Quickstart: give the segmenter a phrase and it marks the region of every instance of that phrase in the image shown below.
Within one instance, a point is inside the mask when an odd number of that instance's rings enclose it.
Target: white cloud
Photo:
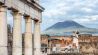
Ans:
[[[97,23],[98,19],[98,15],[94,15],[96,16],[90,16],[80,17],[79,19],[75,18],[77,19],[72,19],[75,21],[85,26],[96,28],[97,28],[98,22]]]
[[[64,1],[56,0],[52,2],[50,1],[52,3],[51,5],[50,3],[51,7],[49,5],[48,9],[47,7],[44,13],[43,14],[44,16],[51,17],[61,15],[66,14],[66,10],[69,10],[70,7],[66,6],[66,3]],[[58,3],[59,3],[59,4],[58,5]]]
[[[87,7],[81,9],[84,11],[87,12],[91,12],[94,11],[90,8],[85,8]]]
[[[94,16],[93,17],[92,15],[91,20],[96,21],[98,20],[98,15]]]
[[[97,4],[98,6],[98,0],[93,0],[95,1],[91,0],[61,0],[63,1],[59,0],[52,0],[54,1],[49,0],[45,1],[47,0],[42,0],[43,3],[42,4],[45,8],[46,9],[44,13],[43,12],[43,17],[47,17],[48,18],[47,20],[51,19],[49,20],[56,20],[56,22],[60,22],[66,20],[74,20],[82,24],[88,24],[95,23],[93,24],[98,23],[97,20],[98,22],[98,9]],[[47,23],[52,25],[54,22],[50,23],[52,22],[49,22]],[[47,18],[43,18],[43,20],[43,24],[46,20],[44,20],[45,19]]]

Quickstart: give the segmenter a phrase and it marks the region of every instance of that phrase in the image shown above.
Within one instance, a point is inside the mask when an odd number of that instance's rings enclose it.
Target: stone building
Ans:
[[[42,13],[44,9],[41,5],[40,6],[39,0],[0,0],[0,55],[8,55],[9,53],[9,55],[13,54],[11,55],[23,55],[21,54],[28,55],[37,55],[41,54],[41,50],[40,35],[41,37],[40,30],[40,24],[42,21]],[[11,11],[9,13],[12,15],[13,19],[13,31],[12,34],[9,30],[10,29],[8,27],[8,31],[7,30],[7,11]],[[25,22],[25,28],[24,26],[25,30],[24,37],[22,37],[22,28],[21,30],[22,24],[21,26],[22,22],[22,18],[24,18]],[[34,25],[34,30],[33,32],[34,36],[32,36],[32,22]],[[24,51],[23,48],[23,44],[21,43],[24,43]],[[10,54],[9,52],[11,51],[12,50],[11,54]],[[10,37],[11,34],[13,37]],[[11,50],[9,50],[10,48]],[[9,27],[11,27],[9,26],[8,26]]]
[[[48,45],[49,44],[48,41],[49,36],[47,35],[41,35],[41,50],[43,53],[47,53]]]
[[[77,45],[73,45],[73,37],[71,36],[53,36],[45,35],[41,35],[41,52],[47,53],[50,54],[48,53],[53,53],[53,51],[57,51],[54,53],[66,53],[65,49],[66,50],[68,50],[67,53],[70,52],[72,52],[74,48],[75,49],[77,48],[75,46]],[[97,52],[98,50],[98,36],[94,36],[90,34],[79,34],[78,40],[79,48],[79,53],[90,54],[98,54]],[[12,33],[11,28],[8,24],[8,31],[9,29],[8,34],[9,32],[8,37],[9,40],[8,41],[8,49],[10,53],[8,54],[11,55],[12,49]],[[23,33],[22,37],[23,35],[23,39],[22,42],[24,40],[24,36],[25,36]],[[23,51],[24,49],[24,41],[23,43]],[[33,34],[32,35],[33,37]]]
[[[75,51],[75,49],[77,49],[76,45],[74,45],[73,40],[73,36],[69,35],[71,36],[47,36],[47,38],[44,36],[45,39],[48,40],[48,50],[47,52],[49,53],[53,53],[55,50],[55,53],[61,52],[59,53],[65,53],[67,50],[67,54],[68,52],[72,52],[71,53]],[[78,37],[78,43],[79,53],[82,54],[97,54],[98,48],[98,36],[94,36],[91,34],[79,34]],[[46,43],[47,43],[46,41],[45,44]],[[42,36],[42,38],[43,38],[43,37]],[[68,49],[69,49],[69,50],[68,51]],[[46,44],[46,45],[47,45],[47,44]]]
[[[80,52],[83,53],[94,53],[98,54],[97,51],[98,53],[98,36],[93,36],[90,34],[82,34],[79,36],[79,40]]]

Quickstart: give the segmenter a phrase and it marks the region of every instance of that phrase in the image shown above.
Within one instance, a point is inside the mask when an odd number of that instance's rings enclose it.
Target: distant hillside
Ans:
[[[73,21],[66,21],[62,22],[59,22],[48,28],[45,30],[53,29],[57,29],[70,28],[85,28],[85,27]]]
[[[63,36],[63,33],[67,32],[71,32],[76,31],[87,33],[94,33],[98,32],[98,29],[90,28],[88,28],[74,21],[65,21],[63,22],[59,22],[46,29],[44,33],[49,34],[56,34],[54,33],[58,34],[62,34]]]

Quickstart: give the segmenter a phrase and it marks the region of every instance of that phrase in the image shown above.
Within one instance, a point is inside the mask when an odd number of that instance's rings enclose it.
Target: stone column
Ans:
[[[25,25],[26,23],[25,27],[26,25],[25,31],[26,29],[24,40],[24,49],[25,47],[24,51],[24,55],[33,55],[32,52],[33,52],[32,49],[33,51],[32,44],[33,44],[32,41],[33,37],[32,39],[32,21],[31,17],[27,16],[25,16]]]
[[[38,21],[34,21],[34,55],[41,55],[41,44],[40,39],[41,41],[40,36],[41,38],[40,31],[40,22]]]
[[[13,26],[13,50],[12,55],[22,55],[22,39],[21,26],[22,16],[23,15],[18,12],[14,12],[14,10],[12,14],[13,14],[14,25]]]
[[[0,55],[8,55],[7,46],[7,8],[5,6],[1,6],[0,4]]]

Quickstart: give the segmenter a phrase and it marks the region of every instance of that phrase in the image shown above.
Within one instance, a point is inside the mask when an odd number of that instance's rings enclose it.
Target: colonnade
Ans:
[[[12,55],[22,55],[22,50],[23,52],[22,47],[22,33],[21,29],[22,25],[21,27],[22,19],[22,15],[24,17],[25,21],[25,28],[26,26],[25,30],[24,43],[24,55],[40,55],[41,54],[41,50],[40,37],[40,21],[38,19],[34,19],[34,37],[32,37],[32,17],[28,16],[30,15],[25,15],[21,13],[20,12],[15,10],[10,10],[12,11],[11,14],[12,14],[14,23],[13,24],[13,44],[12,51]],[[7,35],[7,7],[2,5],[0,5],[0,55],[8,55],[7,40],[8,42]]]

